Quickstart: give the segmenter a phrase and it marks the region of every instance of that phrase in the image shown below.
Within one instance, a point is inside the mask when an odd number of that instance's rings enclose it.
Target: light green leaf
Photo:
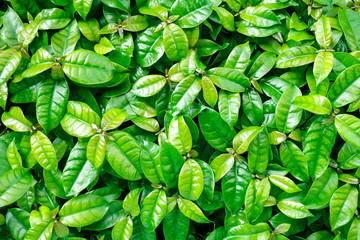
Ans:
[[[133,91],[136,96],[143,97],[149,97],[154,95],[160,91],[164,86],[166,83],[166,79],[164,76],[160,75],[148,75],[139,79],[133,86]]]
[[[238,93],[234,93],[222,90],[220,90],[219,95],[219,99],[218,106],[220,115],[223,120],[231,127],[233,127],[236,123],[238,119],[241,102],[240,94]]]
[[[141,172],[142,174],[140,163],[140,146],[131,135],[125,132],[119,131],[112,131],[111,136],[115,139],[108,147],[106,153],[106,157],[109,163],[114,170],[123,178],[128,180],[133,181],[141,179]]]
[[[277,186],[283,190],[288,193],[293,193],[301,191],[301,189],[290,179],[284,176],[278,175],[270,175],[269,178],[271,182],[272,183]]]
[[[358,190],[354,187],[349,184],[346,184],[336,190],[332,196],[330,202],[330,224],[333,231],[338,228],[348,223],[352,218],[357,208],[358,198]]]
[[[67,111],[64,117],[60,122],[63,129],[69,134],[76,137],[90,137],[96,134],[95,130],[93,128],[92,123],[99,127],[100,123],[100,119],[98,115],[86,104],[81,102],[69,101],[67,105]]]
[[[98,42],[100,38],[100,28],[99,24],[97,20],[93,18],[91,18],[86,21],[82,21],[82,20],[78,22],[78,26],[82,34],[90,41],[94,42]]]
[[[89,225],[102,219],[109,207],[109,205],[104,198],[95,195],[87,194],[85,195],[81,195],[73,198],[66,202],[62,207],[59,212],[59,220],[67,226],[72,227],[83,227]]]
[[[95,134],[97,135],[92,136],[88,143],[86,151],[86,157],[89,162],[97,169],[101,166],[105,158],[106,150],[106,140],[104,136],[100,134]]]
[[[315,79],[317,85],[319,85],[331,72],[333,68],[334,62],[334,57],[332,53],[330,52],[319,52],[316,57],[314,64],[313,72]]]
[[[235,160],[233,155],[231,154],[221,154],[211,161],[210,166],[212,169],[214,173],[215,181],[216,182],[222,178],[233,166]]]
[[[218,94],[217,90],[215,86],[209,78],[203,75],[201,85],[202,83],[203,96],[206,102],[209,106],[214,107],[218,99]]]
[[[106,112],[105,113],[101,121],[101,128],[103,131],[107,131],[118,128],[124,121],[126,119],[127,115],[127,114],[126,110],[117,108],[112,108],[114,109],[111,109]]]
[[[241,154],[245,152],[248,148],[251,142],[263,128],[262,127],[254,126],[250,126],[250,127],[242,129],[241,131],[237,133],[233,140],[233,147],[235,151],[239,154]]]
[[[315,61],[317,54],[317,50],[313,47],[306,45],[302,46],[300,46],[291,48],[286,50],[279,55],[276,62],[276,67],[279,68],[285,68],[301,66],[306,65]]]
[[[111,237],[112,235],[112,239],[117,240],[130,240],[131,237],[133,232],[133,222],[130,216],[126,216],[117,223],[112,230]]]
[[[194,203],[188,200],[182,198],[178,198],[177,200],[178,206],[180,210],[185,216],[198,223],[210,223],[211,221],[206,217],[198,206]]]
[[[176,111],[180,111],[187,107],[194,101],[198,94],[201,90],[201,82],[200,78],[194,75],[190,75],[181,81],[176,87],[174,91],[171,96],[171,101],[170,105],[173,110]]]
[[[52,143],[46,135],[40,131],[37,131],[36,133],[31,136],[31,150],[33,155],[37,161],[45,170],[49,170],[56,171],[57,169],[58,163],[55,150],[53,145]]]
[[[232,228],[228,231],[227,236],[224,240],[231,240],[242,239],[246,240],[259,239],[269,239],[270,235],[270,228],[268,224],[264,223],[259,223],[255,225],[247,224],[249,223],[245,223],[238,226]]]
[[[284,141],[280,146],[280,159],[283,166],[289,169],[290,169],[290,173],[296,178],[301,181],[306,182],[309,180],[308,165],[307,160],[305,156],[299,147],[294,143],[290,141]]]
[[[294,219],[300,219],[313,216],[306,207],[302,204],[298,202],[291,200],[282,200],[277,203],[277,208],[278,206],[279,210],[287,216]]]
[[[73,3],[74,3],[74,7],[75,9],[84,20],[86,20],[86,16],[87,16],[91,8],[93,1],[94,0],[74,0]]]
[[[171,120],[170,125],[169,123],[168,138],[169,142],[178,150],[180,154],[185,155],[192,149],[192,138],[190,130],[185,121],[183,116],[177,116]]]
[[[146,228],[151,231],[156,229],[157,227],[161,222],[165,216],[167,212],[167,201],[165,191],[160,189],[155,189],[157,190],[154,190],[145,197],[142,203],[141,210],[141,221],[145,228]]]
[[[351,51],[356,51],[360,50],[360,30],[357,25],[356,23],[360,21],[360,17],[356,12],[349,9],[341,9],[343,10],[339,10],[338,15],[339,22],[343,31],[348,45]]]
[[[321,95],[315,94],[313,95],[299,96],[295,97],[293,101],[292,100],[292,105],[294,105],[304,109],[315,114],[322,115],[330,115],[332,111],[332,107],[330,101],[325,97]]]
[[[11,48],[6,50],[5,50],[0,53],[0,85],[1,85],[7,82],[13,74],[18,67],[20,63],[22,56],[21,57],[21,52]]]
[[[238,45],[232,50],[225,63],[224,67],[237,69],[242,73],[244,73],[249,62],[251,53],[249,42],[246,42],[246,43]]]
[[[360,119],[352,115],[346,114],[340,114],[335,117],[335,123],[336,129],[341,137],[348,143],[354,147],[360,150]]]
[[[229,68],[217,67],[218,68],[213,68],[207,71],[206,72],[206,76],[210,78],[210,79],[215,85],[224,90],[226,90],[232,92],[244,92],[247,87],[250,87],[250,84],[248,78],[238,70]]]
[[[360,93],[360,64],[357,64],[347,68],[340,74],[339,74],[334,83],[331,87],[328,94],[328,98],[334,107],[341,107],[346,105],[356,100]]]
[[[84,85],[88,87],[97,87],[97,85],[106,83],[111,81],[115,69],[113,65],[109,59],[101,55],[88,50],[76,50],[68,55],[64,60],[63,65],[63,70],[66,75],[73,81],[79,84]],[[87,77],[91,75],[91,78]]]
[[[115,48],[111,43],[106,37],[102,37],[100,40],[100,42],[94,46],[94,51],[99,54],[104,55],[114,50],[115,50]]]
[[[0,207],[4,207],[13,203],[23,196],[29,189],[33,181],[33,177],[29,169],[17,168],[8,171],[0,176],[0,183],[1,181],[0,190]]]
[[[29,67],[20,75],[24,78],[29,78],[39,74],[51,68],[55,62],[54,58],[48,51],[43,48],[40,48],[31,58],[30,64]]]
[[[19,132],[29,132],[33,124],[25,117],[20,107],[11,107],[9,111],[2,114],[1,120],[4,125],[14,131]]]
[[[181,170],[179,175],[178,188],[181,195],[183,197],[189,200],[195,201],[198,200],[203,191],[204,185],[204,181],[203,174],[202,170],[200,166],[195,160],[189,159],[184,164]]]
[[[327,49],[331,43],[332,38],[331,27],[329,18],[325,15],[322,15],[320,19],[316,22],[315,29],[315,36],[317,41],[322,48]]]
[[[139,215],[140,213],[139,198],[143,188],[138,188],[131,190],[126,196],[123,202],[123,209],[129,214],[133,217],[135,217]]]
[[[163,41],[165,52],[168,58],[172,61],[179,61],[183,59],[183,58],[187,56],[189,46],[186,34],[185,33],[179,26],[173,23],[171,23],[165,27],[163,34]]]
[[[256,7],[246,7],[242,12],[240,15],[241,18],[245,20],[258,27],[268,27],[273,25],[280,24],[279,20],[273,12],[267,8],[265,7],[260,6]]]
[[[71,23],[65,28],[61,30],[54,34],[51,38],[51,45],[53,49],[55,56],[61,57],[62,56],[66,56],[72,52],[73,52],[77,43],[80,38],[80,33],[77,22],[75,20]]]
[[[22,159],[18,150],[15,143],[15,137],[12,142],[9,145],[6,153],[7,159],[10,165],[13,169],[16,168],[22,168]]]

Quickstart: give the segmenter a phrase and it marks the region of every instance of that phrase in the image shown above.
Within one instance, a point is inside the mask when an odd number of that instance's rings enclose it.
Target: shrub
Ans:
[[[0,19],[0,116],[0,239],[38,240],[63,239],[73,240],[86,239],[164,239],[168,240],[277,239],[359,239],[358,191],[360,174],[360,29],[359,2],[337,0],[224,0],[10,0],[1,4]]]

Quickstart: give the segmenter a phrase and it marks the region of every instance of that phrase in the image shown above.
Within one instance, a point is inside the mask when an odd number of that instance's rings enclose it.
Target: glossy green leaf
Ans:
[[[313,95],[299,96],[295,97],[293,101],[292,100],[292,105],[294,105],[304,109],[315,114],[320,115],[330,115],[332,110],[332,107],[330,102],[326,97],[319,95],[315,94]]]
[[[55,55],[60,57],[62,56],[66,56],[72,52],[75,48],[76,44],[80,38],[80,33],[78,25],[76,21],[71,22],[67,27],[62,30],[61,30],[54,34],[51,38],[51,45],[53,49]]]
[[[133,232],[133,222],[130,216],[126,216],[117,223],[112,230],[111,237],[112,235],[112,239],[121,240],[130,240],[131,237]]]
[[[312,216],[312,215],[306,207],[302,204],[298,202],[291,200],[281,200],[281,201],[277,203],[277,206],[281,212],[282,212],[287,216],[291,218],[298,219],[304,218],[307,217]]]
[[[308,165],[307,159],[306,158],[304,154],[301,150],[297,145],[290,141],[284,141],[280,146],[280,159],[283,166],[289,169],[290,169],[290,173],[296,178],[301,181],[305,181],[305,182],[309,180]]]
[[[188,200],[182,198],[178,198],[177,201],[178,206],[181,212],[187,217],[196,222],[201,223],[210,223],[211,221],[206,217],[198,206],[194,203]]]
[[[161,58],[164,53],[164,47],[162,34],[159,32],[154,32],[155,28],[156,27],[150,27],[140,34],[139,35],[136,39],[135,44],[135,51],[136,53],[135,58],[138,63],[143,67],[147,67],[151,66],[155,63]]]
[[[333,68],[334,62],[334,57],[332,53],[330,52],[319,52],[316,57],[314,64],[313,73],[317,84],[321,83],[331,72]]]
[[[67,110],[63,118],[60,122],[63,129],[69,134],[76,137],[90,137],[96,134],[95,130],[93,128],[92,123],[99,127],[100,123],[100,118],[87,104],[80,102],[73,101],[69,101],[67,105]]]
[[[360,37],[360,31],[357,27],[356,22],[360,21],[360,17],[355,12],[350,10],[351,9],[344,9],[339,11],[338,15],[339,23],[344,31],[344,34],[348,45],[351,50],[351,51],[355,51],[360,50],[360,41],[359,43]]]
[[[332,37],[331,30],[330,20],[325,15],[321,15],[323,16],[316,22],[315,29],[315,36],[317,41],[322,48],[327,49],[331,42]]]
[[[204,185],[204,181],[203,174],[202,170],[200,166],[195,160],[189,159],[184,164],[181,170],[179,175],[178,188],[181,195],[183,197],[189,200],[195,201],[199,198],[203,191]]]
[[[159,225],[165,216],[167,212],[167,204],[166,195],[164,191],[159,189],[155,189],[157,190],[154,190],[145,197],[142,203],[141,210],[141,221],[144,226],[151,231],[152,230],[156,229],[158,225]]]
[[[54,58],[53,57],[48,51],[43,48],[40,48],[32,57],[30,63],[29,68],[22,72],[21,76],[24,78],[29,78],[39,74],[51,68],[55,62]]]
[[[3,207],[12,204],[24,195],[30,187],[33,181],[33,177],[29,169],[18,168],[10,170],[0,176],[1,183],[0,188],[0,206]]]
[[[277,186],[283,190],[288,193],[293,193],[301,191],[301,189],[290,179],[284,176],[278,175],[272,175],[268,177],[271,182],[272,183]]]
[[[108,210],[109,206],[105,199],[101,197],[94,195],[88,194],[86,195],[81,195],[71,199],[65,203],[62,207],[59,212],[59,220],[67,226],[72,227],[83,227],[91,224],[98,221],[105,215],[107,210]]]
[[[170,103],[171,108],[175,111],[180,111],[189,106],[195,99],[198,94],[201,90],[201,81],[198,77],[194,75],[190,75],[181,81],[176,87],[171,97],[171,105]]]
[[[310,46],[304,45],[305,46],[294,47],[286,50],[279,55],[276,62],[276,67],[279,68],[285,68],[301,66],[311,63],[315,61],[317,55],[316,51],[317,51],[315,48]]]
[[[98,134],[93,136],[92,136],[88,143],[86,151],[86,157],[89,162],[97,169],[101,166],[105,158],[106,150],[106,140],[104,136],[102,135]]]
[[[81,17],[85,20],[89,12],[92,5],[93,0],[74,0],[74,7]]]
[[[36,107],[36,112],[37,120],[47,133],[49,132],[58,126],[65,113],[70,90],[66,79],[62,79],[54,80],[50,78],[45,80],[40,83],[38,92],[37,96]]]
[[[249,61],[251,52],[249,44],[249,42],[246,42],[246,43],[236,46],[231,52],[226,61],[225,66],[225,67],[229,68],[233,68],[237,69],[241,72],[244,73]]]
[[[134,94],[140,97],[149,97],[154,95],[160,91],[164,86],[166,83],[166,79],[164,76],[160,75],[149,75],[143,77],[136,82],[133,87]]]
[[[19,65],[22,57],[21,52],[11,48],[0,53],[0,73],[1,71],[0,78],[0,85],[1,85],[7,82],[15,71]]]
[[[346,183],[345,185],[337,189],[332,196],[330,202],[330,223],[332,230],[334,230],[341,226],[345,225],[350,221],[354,214],[357,208],[358,190],[354,187]]]
[[[354,116],[347,114],[340,114],[335,117],[335,123],[336,129],[341,137],[348,143],[354,147],[358,149],[360,149],[360,143],[359,145],[360,136],[359,127],[360,123],[360,119]]]
[[[232,92],[244,92],[247,87],[249,87],[249,82],[246,76],[245,76],[239,71],[235,69],[226,68],[222,68],[221,67],[217,68],[213,68],[207,71],[206,74],[214,84],[223,90],[229,91]]]
[[[163,34],[163,39],[164,49],[167,56],[171,61],[179,61],[185,57],[187,56],[188,50],[188,42],[187,37],[184,31],[177,25],[173,23],[171,23],[165,27]]]
[[[264,7],[248,7],[244,9],[244,10],[240,15],[241,18],[245,20],[258,27],[268,27],[274,25],[281,23],[280,22],[274,13],[270,10]]]
[[[31,149],[32,153],[37,161],[45,170],[49,170],[56,171],[58,163],[55,150],[53,145],[49,138],[46,135],[39,131],[36,132],[36,133],[31,136]]]
[[[123,209],[133,217],[135,217],[140,214],[139,198],[141,193],[143,189],[141,188],[138,188],[131,190],[126,196],[123,202]]]
[[[180,154],[184,155],[188,153],[192,148],[192,138],[190,130],[185,121],[183,116],[178,116],[174,118],[170,121],[169,127],[168,138],[170,143],[178,150]]]

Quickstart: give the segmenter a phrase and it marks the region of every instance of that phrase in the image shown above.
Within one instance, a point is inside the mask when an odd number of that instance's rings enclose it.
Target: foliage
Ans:
[[[360,239],[359,194],[360,164],[360,54],[359,1],[336,0],[84,0],[8,0],[0,4],[0,238],[22,240],[65,240],[142,239],[190,240],[257,239],[262,240],[309,239]]]

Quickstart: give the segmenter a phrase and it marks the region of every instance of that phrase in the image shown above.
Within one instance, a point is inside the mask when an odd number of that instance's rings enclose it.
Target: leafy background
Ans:
[[[0,115],[0,239],[38,240],[57,239],[209,239],[360,239],[360,222],[357,208],[360,171],[360,29],[359,2],[344,0],[195,0],[135,0],[11,0],[1,3],[0,20]]]

